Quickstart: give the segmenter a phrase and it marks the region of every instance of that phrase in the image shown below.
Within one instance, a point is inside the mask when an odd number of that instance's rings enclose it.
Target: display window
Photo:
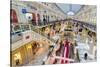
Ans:
[[[32,20],[32,24],[35,25],[36,25],[36,14],[34,13],[32,13],[32,18],[33,16]]]
[[[21,55],[19,51],[18,53],[14,54],[14,59],[15,65],[20,65],[22,61]]]

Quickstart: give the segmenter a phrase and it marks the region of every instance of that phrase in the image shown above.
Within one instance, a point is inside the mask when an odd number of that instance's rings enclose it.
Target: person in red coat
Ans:
[[[64,40],[63,44],[64,46],[64,48],[62,53],[62,57],[67,58],[68,58],[69,50],[69,44],[70,42],[68,40],[69,39]],[[66,60],[62,59],[61,62],[61,64],[68,63],[68,60]]]

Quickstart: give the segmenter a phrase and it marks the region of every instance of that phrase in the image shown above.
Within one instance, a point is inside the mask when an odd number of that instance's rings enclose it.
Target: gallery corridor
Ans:
[[[11,18],[10,17],[11,23],[11,54],[11,65],[14,66],[29,66],[40,65],[57,64],[61,64],[78,63],[95,62],[97,59],[96,55],[97,51],[97,44],[96,46],[97,40],[96,25],[97,21],[96,14],[96,6],[94,5],[86,5],[72,4],[54,3],[41,2],[21,1],[14,0],[10,2],[12,7],[10,10],[10,14]]]

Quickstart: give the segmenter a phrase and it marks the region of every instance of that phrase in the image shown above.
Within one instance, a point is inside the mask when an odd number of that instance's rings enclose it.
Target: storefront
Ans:
[[[31,42],[30,42],[26,44],[25,45],[20,47],[21,48],[15,49],[16,50],[12,51],[11,56],[12,54],[12,65],[23,65],[27,63],[28,63],[33,60],[35,55],[39,48],[39,46],[38,48],[39,44],[37,42],[33,41]]]
[[[39,40],[37,41],[32,41],[16,49],[12,51],[11,52],[11,56],[12,62],[11,60],[12,65],[16,66],[19,65],[23,65],[29,63],[34,60],[35,60],[37,55],[43,52],[40,50],[46,50],[46,52],[49,48],[50,42],[46,40]]]
[[[27,58],[25,46],[23,46],[19,48],[13,51],[12,50],[11,56],[12,54],[12,65],[23,65],[25,62],[26,64]]]

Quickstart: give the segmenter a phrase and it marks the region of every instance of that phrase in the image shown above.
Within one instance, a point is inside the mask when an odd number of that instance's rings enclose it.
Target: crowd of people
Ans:
[[[74,39],[73,34],[76,34],[78,33],[77,29],[73,28],[72,29],[72,25],[71,23],[70,26],[68,26],[69,24],[68,22],[66,23],[62,22],[64,23],[58,24],[61,25],[59,29],[57,30],[55,27],[57,26],[53,26],[50,28],[46,28],[46,32],[45,32],[48,38],[50,38],[56,41],[54,41],[55,43],[52,47],[55,49],[51,52],[50,53],[48,57],[51,58],[49,57],[53,58],[53,59],[52,63],[48,63],[51,64],[62,63],[60,64],[68,63],[79,62],[78,50],[74,48],[78,45],[77,44],[75,40],[73,40],[73,37]],[[65,32],[65,29],[68,29],[66,28],[71,29],[69,31]],[[66,60],[68,59],[72,59],[75,61]],[[76,26],[78,25],[74,24],[75,27],[78,27]],[[56,56],[59,57],[61,58],[56,58]],[[71,27],[69,28],[67,27]],[[74,33],[73,32],[74,29]],[[50,59],[49,61],[51,61]]]
[[[58,64],[73,63],[80,62],[79,53],[78,49],[75,47],[79,46],[77,45],[77,41],[83,40],[87,40],[86,39],[82,39],[82,37],[86,37],[83,35],[86,34],[84,35],[88,35],[88,33],[92,36],[92,34],[88,32],[87,32],[87,28],[84,27],[83,24],[79,23],[76,23],[72,21],[62,21],[61,23],[57,24],[53,24],[52,26],[48,27],[47,26],[43,32],[48,39],[53,40],[54,43],[52,43],[54,44],[49,47],[52,48],[52,52],[51,50],[48,54],[48,58],[42,63],[45,64]],[[84,55],[84,59],[87,60],[88,55],[86,52]],[[84,32],[85,29],[85,33]],[[82,34],[83,32],[84,34]]]

